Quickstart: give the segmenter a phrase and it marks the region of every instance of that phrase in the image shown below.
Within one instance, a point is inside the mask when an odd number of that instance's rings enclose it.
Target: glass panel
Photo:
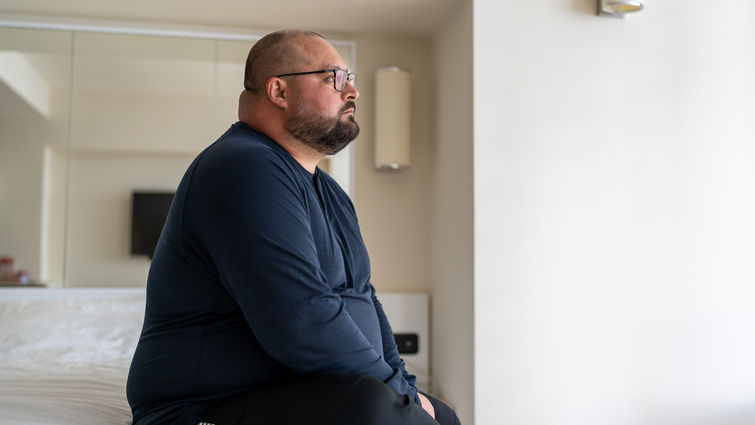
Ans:
[[[64,265],[65,207],[66,202],[65,181],[67,173],[66,153],[69,112],[70,63],[72,32],[62,31],[0,28],[0,256],[13,257],[15,271],[26,270],[31,281],[44,283],[50,286],[61,286],[64,278]],[[9,274],[0,280],[11,280],[14,276]]]
[[[69,286],[141,286],[145,285],[149,262],[147,256],[131,254],[131,211],[132,193],[136,191],[174,192],[185,170],[193,158],[216,137],[213,126],[213,102],[215,90],[215,41],[209,40],[121,34],[76,33],[75,44],[72,108],[67,251],[67,281]]]

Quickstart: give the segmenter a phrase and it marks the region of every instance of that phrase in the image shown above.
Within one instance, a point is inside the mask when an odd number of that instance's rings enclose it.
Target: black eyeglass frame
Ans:
[[[354,85],[357,77],[355,73],[351,73],[346,70],[338,68],[331,68],[328,69],[313,71],[280,74],[274,77],[279,78],[289,76],[294,76],[314,74],[332,72],[333,74],[333,86],[336,91],[341,92],[345,90],[347,83],[351,82],[352,85]],[[343,86],[340,90],[337,86],[337,71],[341,71],[345,74]]]

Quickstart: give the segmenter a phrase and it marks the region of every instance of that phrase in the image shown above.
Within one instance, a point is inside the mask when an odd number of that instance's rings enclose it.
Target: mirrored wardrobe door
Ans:
[[[69,100],[71,69],[72,32],[34,29],[0,28],[0,255],[3,259],[3,272],[0,280],[8,284],[28,282],[60,287],[64,279],[64,253]]]

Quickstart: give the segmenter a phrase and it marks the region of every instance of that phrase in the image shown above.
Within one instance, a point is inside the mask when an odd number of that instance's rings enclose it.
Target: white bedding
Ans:
[[[25,288],[21,289],[4,289],[0,290],[0,395],[0,425],[89,425],[125,425],[131,423],[131,413],[125,397],[125,383],[129,364],[141,329],[144,305],[144,289],[114,289],[61,290]]]

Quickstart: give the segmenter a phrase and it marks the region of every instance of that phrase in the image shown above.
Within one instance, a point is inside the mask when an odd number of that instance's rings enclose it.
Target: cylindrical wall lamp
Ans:
[[[383,67],[376,70],[375,139],[375,166],[377,170],[400,170],[410,166],[410,139],[411,135],[410,96],[410,73],[406,70],[396,67]]]
[[[641,11],[644,7],[642,0],[598,0],[598,14],[602,16],[610,16],[623,18],[625,14]]]

